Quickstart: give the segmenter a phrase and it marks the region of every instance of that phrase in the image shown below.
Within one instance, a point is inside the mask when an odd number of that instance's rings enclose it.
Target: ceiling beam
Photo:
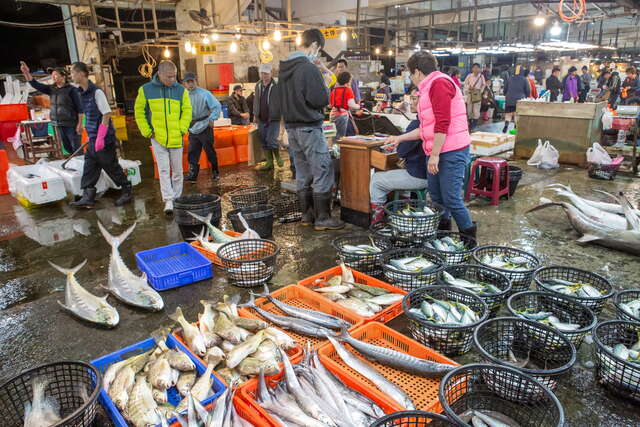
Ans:
[[[89,0],[20,0],[21,2],[30,3],[77,6],[89,6]],[[141,2],[140,1],[126,0],[117,0],[117,5],[119,9],[140,9],[141,5],[146,9],[153,9],[152,1],[145,0]],[[169,3],[155,1],[155,9],[161,11],[175,11],[176,7],[175,2]],[[111,0],[96,0],[93,2],[96,9],[104,8],[113,9],[115,1]]]

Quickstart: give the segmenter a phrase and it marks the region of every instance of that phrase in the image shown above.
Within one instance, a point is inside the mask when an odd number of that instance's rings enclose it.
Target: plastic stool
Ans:
[[[505,195],[509,198],[508,164],[506,160],[494,157],[482,157],[473,162],[466,193],[465,200],[469,202],[471,194],[473,194],[490,197],[492,205],[498,205],[501,196]],[[489,182],[489,170],[493,171],[492,172],[491,182]]]
[[[414,192],[416,193],[419,200],[426,200],[427,189],[425,188],[426,189],[414,190],[396,190],[394,191],[393,200],[395,201],[400,200],[402,193],[406,192],[407,191]]]

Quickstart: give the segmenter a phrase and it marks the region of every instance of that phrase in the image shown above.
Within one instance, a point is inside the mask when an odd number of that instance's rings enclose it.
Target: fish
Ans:
[[[208,251],[216,254],[218,250],[224,243],[213,242],[209,240],[210,233],[208,229],[205,234],[205,229],[203,228],[199,234],[193,233],[194,237],[186,240],[194,240],[198,242],[202,248]]]
[[[636,299],[634,300],[628,301],[625,303],[619,303],[620,308],[625,312],[631,316],[638,318],[640,318],[640,299]]]
[[[129,395],[135,382],[135,377],[136,373],[131,366],[125,366],[117,372],[116,376],[108,391],[109,396],[116,406],[116,407],[122,411],[126,410],[129,399]]]
[[[103,377],[103,389],[108,392],[118,372],[126,366],[130,365],[133,370],[136,373],[142,369],[147,363],[150,357],[155,350],[155,348],[146,352],[112,364],[108,367]]]
[[[499,412],[483,409],[481,410],[469,409],[457,416],[466,423],[470,423],[474,427],[520,427],[520,424],[511,418]]]
[[[237,368],[238,373],[242,375],[258,375],[261,370],[267,375],[271,376],[276,374],[280,372],[279,368],[278,363],[275,359],[266,360],[262,360],[252,357],[246,357],[239,364]]]
[[[152,394],[155,401],[159,404],[167,403],[168,401],[168,397],[167,390],[162,390],[154,388],[152,388]]]
[[[323,296],[331,301],[335,301],[333,302],[344,299],[348,298],[343,294],[337,293],[324,293]]]
[[[337,285],[335,286],[322,287],[314,288],[312,290],[316,292],[325,294],[328,293],[334,293],[343,294],[347,293],[353,289],[353,286],[349,285]]]
[[[226,243],[238,240],[237,237],[230,236],[224,233],[223,231],[216,227],[211,223],[212,213],[210,213],[205,217],[196,214],[190,211],[187,211],[188,214],[197,220],[205,224],[214,242],[219,243]]]
[[[429,248],[434,249],[445,252],[458,252],[466,250],[465,242],[463,240],[449,236],[444,237],[439,239],[435,239],[431,241],[425,241],[423,245]]]
[[[279,309],[287,315],[312,322],[318,325],[333,329],[339,329],[345,326],[350,328],[351,324],[340,318],[335,316],[313,310],[305,309],[300,307],[296,307],[285,303],[270,295],[268,288],[265,283],[264,293],[259,295],[266,298]]]
[[[198,322],[198,327],[202,334],[209,333],[213,333],[215,322],[216,313],[213,307],[215,303],[211,301],[202,300],[199,302],[203,305],[204,309],[203,313],[199,315]],[[216,345],[217,343],[211,344]]]
[[[214,364],[214,370],[216,366],[226,358],[226,356],[223,350],[218,347],[215,346],[208,349],[207,352],[205,359],[207,360],[209,364]]]
[[[236,316],[231,315],[230,319],[234,324],[240,328],[245,329],[251,331],[257,331],[265,329],[268,327],[268,323],[262,320]]]
[[[492,256],[487,254],[482,258],[481,263],[493,268],[497,268],[502,269],[516,271],[526,271],[534,268],[536,266],[526,258],[521,256],[509,256],[505,254],[499,254]]]
[[[569,221],[575,230],[583,236],[577,240],[580,243],[593,243],[602,246],[630,253],[636,255],[640,255],[640,231],[630,230],[619,230],[594,221],[572,205],[564,202],[552,202],[546,199],[542,199],[542,204],[527,211],[528,214],[549,207],[558,206],[563,208],[568,217]]]
[[[373,304],[386,306],[394,304],[399,301],[401,301],[405,296],[401,294],[392,293],[383,295],[370,298],[364,300],[368,303],[373,303]]]
[[[197,376],[196,371],[184,371],[186,372],[181,372],[177,382],[176,387],[181,396],[186,397],[196,380]]]
[[[388,348],[367,343],[353,338],[346,329],[342,329],[338,339],[347,343],[363,355],[366,359],[415,375],[431,378],[436,378],[444,376],[447,373],[456,368],[456,366],[437,362],[412,356],[408,354]]]
[[[415,407],[410,397],[401,389],[378,372],[375,368],[356,357],[342,346],[337,340],[330,336],[327,337],[334,347],[339,356],[343,361],[346,364],[366,378],[380,390],[407,410],[414,410]]]
[[[277,346],[287,351],[294,349],[297,345],[296,341],[292,338],[285,332],[273,327],[269,327],[264,330],[266,335],[268,335],[270,339],[274,341]]]
[[[555,291],[567,295],[575,296],[583,298],[598,298],[602,296],[602,294],[599,290],[589,283],[573,282],[557,279],[549,279],[544,281],[545,284]]]
[[[265,338],[265,335],[263,331],[261,331],[250,337],[242,343],[234,347],[226,356],[226,366],[232,369],[239,365],[244,359],[257,350],[259,346]]]
[[[61,267],[49,261],[49,264],[67,277],[65,289],[65,303],[57,302],[61,307],[78,317],[84,320],[112,328],[118,325],[119,321],[119,314],[117,310],[107,302],[108,296],[98,297],[85,290],[77,281],[75,274],[86,264],[87,260],[85,260],[75,267],[69,269]]]
[[[224,380],[227,385],[232,384],[240,379],[241,375],[236,371],[238,370],[228,368],[224,368],[216,371],[219,377],[220,377]]]
[[[170,319],[180,324],[182,328],[182,334],[189,348],[196,354],[201,357],[205,356],[207,350],[204,337],[198,328],[186,320],[183,315],[181,307],[177,307],[175,313],[169,316]]]
[[[336,301],[337,304],[341,306],[349,309],[353,311],[357,314],[364,317],[370,317],[376,314],[370,307],[367,303],[360,299],[354,298],[348,298]]]
[[[204,373],[199,377],[197,379],[191,388],[189,394],[191,396],[196,400],[201,401],[209,397],[212,393],[212,385],[213,381],[211,377],[213,370],[213,364],[208,364],[206,369]],[[188,398],[183,398],[177,406],[176,409],[177,412],[181,413],[188,408]]]
[[[62,419],[60,415],[60,407],[58,402],[54,397],[45,395],[47,388],[51,381],[43,377],[34,377],[31,382],[32,388],[32,398],[30,402],[24,402],[24,427],[48,427],[58,423]]]
[[[460,278],[455,277],[446,271],[443,271],[442,274],[443,279],[450,285],[456,287],[461,288],[476,294],[481,295],[494,295],[502,292],[502,290],[490,283],[483,282],[477,281],[472,281]]]
[[[610,203],[592,200],[577,196],[581,198],[583,202],[584,202],[603,211],[614,213],[625,216],[625,214],[623,209],[616,197],[602,191],[596,190],[593,191],[598,192],[604,194],[609,197],[617,203]],[[545,186],[548,188],[560,188],[568,192],[573,192],[570,186],[566,186],[561,184],[552,184]],[[640,218],[640,209],[633,209],[633,212]]]
[[[145,375],[137,375],[134,386],[131,391],[129,400],[126,411],[127,419],[136,427],[145,427],[151,424],[152,425],[160,424],[161,420],[157,410],[157,404],[153,397],[152,389],[147,380]]]
[[[171,368],[181,371],[191,371],[195,369],[195,364],[187,354],[176,348],[170,349],[166,344],[166,335],[154,331],[151,335],[162,354],[167,360]]]
[[[357,245],[345,244],[340,248],[345,252],[353,254],[372,254],[381,253],[382,249],[374,245],[364,245],[366,244]]]
[[[439,300],[431,297],[427,297],[428,300],[433,302],[422,301],[420,307],[423,317],[429,322],[447,325],[467,325],[475,323],[479,320],[478,314],[465,304],[455,301],[451,301]]]
[[[434,263],[423,257],[407,257],[392,259],[389,260],[389,264],[386,265],[393,269],[404,271],[413,272],[421,272],[425,273],[430,271],[437,267],[438,265]]]
[[[231,321],[228,315],[222,312],[219,312],[214,327],[214,332],[225,340],[235,345],[240,344],[246,336],[248,334],[246,330],[238,327]]]
[[[385,294],[389,293],[388,290],[368,285],[355,282],[351,283],[359,289],[375,296],[385,295]]]
[[[602,210],[588,203],[571,191],[567,191],[560,188],[552,188],[552,190],[556,192],[557,195],[566,199],[575,207],[593,220],[603,224],[609,225],[610,227],[623,230],[627,228],[627,221],[624,216]]]
[[[148,285],[145,273],[138,277],[131,272],[122,259],[118,249],[120,245],[135,229],[136,222],[123,233],[117,237],[110,234],[98,220],[98,226],[105,240],[110,244],[112,249],[110,259],[108,273],[108,285],[104,288],[121,301],[126,304],[153,311],[161,311],[164,307],[164,302],[161,296],[152,288]]]

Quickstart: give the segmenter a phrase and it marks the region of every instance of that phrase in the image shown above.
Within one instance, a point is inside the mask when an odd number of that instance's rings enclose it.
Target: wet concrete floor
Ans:
[[[165,218],[158,183],[153,178],[152,160],[147,143],[130,128],[130,140],[124,143],[125,158],[141,161],[142,184],[135,188],[135,202],[121,209],[112,204],[117,194],[108,193],[99,202],[94,211],[75,211],[62,202],[35,209],[22,208],[11,196],[0,196],[0,338],[0,382],[26,369],[44,363],[64,359],[91,360],[147,338],[154,329],[173,325],[167,315],[180,306],[188,319],[195,321],[202,299],[219,299],[225,294],[246,296],[246,291],[229,285],[220,271],[216,270],[213,279],[164,292],[165,310],[156,314],[134,309],[112,300],[120,313],[120,325],[114,330],[100,329],[79,321],[62,311],[57,301],[63,301],[65,277],[49,266],[47,260],[63,266],[75,266],[87,258],[88,262],[76,277],[90,291],[102,294],[97,285],[106,283],[110,249],[95,226],[98,219],[115,235],[136,221],[137,228],[120,249],[123,259],[135,271],[135,252],[182,241],[179,229],[172,219]],[[513,198],[494,207],[484,200],[471,201],[470,206],[474,219],[479,223],[478,238],[479,244],[498,244],[518,247],[536,253],[545,265],[568,265],[593,271],[608,277],[616,289],[639,288],[640,263],[637,257],[595,246],[576,244],[578,234],[571,228],[562,209],[553,208],[527,215],[526,211],[537,204],[541,195],[552,196],[544,187],[552,182],[570,185],[578,194],[593,197],[592,190],[624,191],[637,206],[640,195],[640,181],[620,176],[613,182],[597,181],[587,178],[586,171],[575,167],[564,167],[553,171],[537,170],[520,161],[514,163],[524,168],[524,175]],[[592,361],[594,344],[584,343],[573,370],[561,380],[557,394],[565,409],[569,426],[640,426],[640,408],[622,398],[613,396],[595,383]],[[274,224],[274,238],[281,248],[273,286],[279,287],[334,266],[336,255],[330,244],[336,235],[363,230],[351,225],[338,232],[317,232],[298,223]],[[243,186],[261,184],[271,186],[273,198],[280,194],[280,182],[291,177],[287,169],[270,172],[257,172],[244,164],[221,168],[221,180],[211,182],[208,171],[202,172],[197,184],[185,184],[185,193],[216,193],[222,195]],[[599,319],[604,320],[614,318],[614,308],[610,301]],[[479,360],[477,353],[473,351],[458,359],[460,363]],[[393,327],[404,331],[404,320],[403,315],[392,323]],[[231,208],[227,199],[223,197],[223,217]]]

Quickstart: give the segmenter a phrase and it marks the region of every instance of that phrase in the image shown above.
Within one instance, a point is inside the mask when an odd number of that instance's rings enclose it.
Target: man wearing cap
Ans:
[[[242,94],[243,89],[241,85],[236,85],[233,89],[233,93],[230,98],[229,106],[229,114],[231,121],[232,125],[248,125],[250,116],[247,102],[246,101]]]
[[[189,171],[184,180],[192,182],[197,181],[199,170],[199,160],[203,148],[211,165],[211,171],[212,179],[218,179],[219,175],[217,159],[213,141],[214,141],[213,130],[214,121],[218,119],[221,111],[221,104],[209,91],[198,87],[196,74],[192,72],[187,72],[184,76],[183,81],[185,86],[189,92],[189,96],[192,108],[192,118],[189,129],[189,142],[188,151]]]
[[[280,117],[277,98],[277,84],[272,77],[272,66],[269,64],[261,64],[259,71],[261,80],[255,85],[253,111],[262,147],[265,152],[266,162],[262,163],[255,168],[258,170],[268,170],[273,169],[274,160],[279,168],[285,164],[280,157],[278,139],[280,131]]]

